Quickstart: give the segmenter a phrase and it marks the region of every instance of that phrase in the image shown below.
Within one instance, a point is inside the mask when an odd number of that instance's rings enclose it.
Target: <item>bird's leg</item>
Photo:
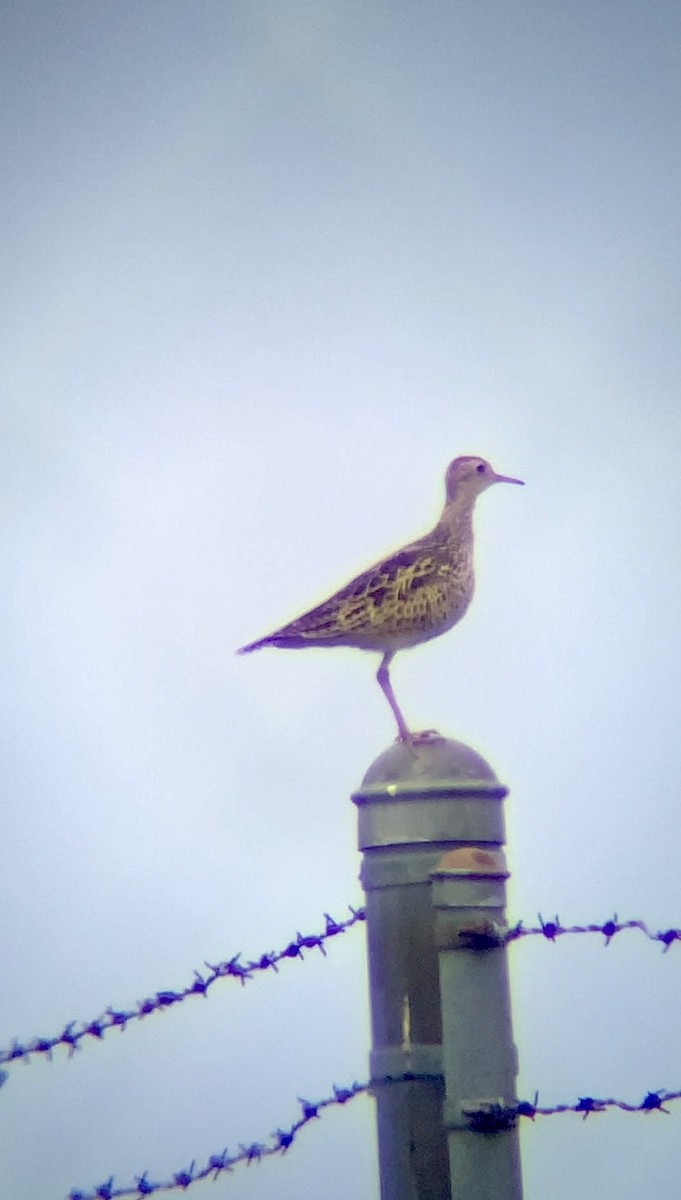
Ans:
[[[395,652],[386,652],[377,671],[377,680],[388,701],[396,720],[399,733],[399,739],[409,744],[413,743],[413,736],[409,730],[396,700],[391,684],[389,674],[389,667]]]

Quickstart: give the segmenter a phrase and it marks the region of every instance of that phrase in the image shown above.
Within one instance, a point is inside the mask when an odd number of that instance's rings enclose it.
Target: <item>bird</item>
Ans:
[[[396,653],[434,638],[448,631],[462,619],[472,600],[475,582],[473,555],[473,511],[477,497],[495,483],[523,485],[524,481],[497,473],[483,457],[464,455],[452,460],[445,474],[445,502],[439,521],[429,533],[377,562],[316,607],[271,633],[239,648],[237,653],[246,654],[265,647],[292,649],[317,646],[348,646],[383,654],[376,677],[397,722],[398,742],[413,744],[432,735],[433,731],[411,733],[395,697],[390,678],[390,666]]]

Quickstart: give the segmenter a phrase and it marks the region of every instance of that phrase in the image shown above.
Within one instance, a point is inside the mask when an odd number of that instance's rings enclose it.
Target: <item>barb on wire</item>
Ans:
[[[509,942],[529,936],[541,936],[546,940],[554,942],[559,936],[579,934],[601,934],[604,938],[607,947],[616,935],[626,930],[635,929],[641,932],[647,939],[660,943],[666,953],[672,944],[681,939],[681,929],[671,928],[661,931],[654,931],[643,921],[638,919],[619,921],[617,914],[602,924],[595,924],[563,926],[557,916],[551,921],[546,921],[538,914],[539,926],[527,927],[520,921],[508,931],[505,941]]]
[[[281,950],[264,953],[254,960],[242,962],[240,953],[225,961],[205,964],[207,972],[194,971],[194,981],[180,990],[162,990],[138,1003],[132,1008],[119,1010],[109,1007],[104,1014],[92,1021],[78,1025],[76,1021],[69,1022],[59,1034],[51,1037],[38,1037],[22,1043],[16,1039],[9,1049],[0,1049],[0,1064],[7,1064],[39,1054],[51,1059],[53,1050],[61,1046],[66,1047],[70,1058],[84,1039],[101,1040],[108,1031],[116,1027],[124,1031],[128,1023],[167,1009],[195,995],[206,996],[210,988],[220,979],[229,978],[238,980],[243,986],[259,972],[277,971],[279,962],[290,959],[303,959],[305,950],[317,950],[326,955],[325,943],[365,919],[365,909],[349,907],[350,916],[339,922],[325,912],[325,928],[321,933],[308,935],[297,934],[295,939]]]
[[[440,1075],[409,1072],[398,1075],[381,1077],[361,1083],[356,1082],[345,1088],[333,1087],[333,1094],[315,1102],[299,1098],[301,1114],[288,1128],[278,1128],[266,1142],[254,1142],[248,1145],[240,1144],[237,1152],[231,1155],[227,1148],[210,1156],[205,1164],[197,1168],[195,1161],[166,1180],[150,1181],[147,1170],[128,1186],[115,1187],[113,1176],[90,1191],[72,1190],[66,1200],[117,1200],[121,1198],[139,1198],[174,1190],[186,1190],[193,1184],[208,1178],[217,1179],[222,1172],[231,1172],[236,1165],[258,1163],[266,1158],[286,1153],[304,1127],[331,1107],[344,1105],[358,1096],[383,1086],[405,1083],[442,1081]],[[574,1103],[540,1107],[536,1093],[533,1103],[522,1101],[506,1108],[499,1106],[491,1117],[488,1110],[465,1110],[472,1131],[489,1133],[493,1128],[510,1128],[520,1116],[532,1120],[539,1116],[547,1116],[571,1112],[587,1117],[613,1108],[632,1113],[669,1112],[665,1104],[681,1099],[681,1091],[671,1092],[663,1090],[647,1092],[641,1103],[633,1104],[613,1098],[603,1099],[582,1096]]]

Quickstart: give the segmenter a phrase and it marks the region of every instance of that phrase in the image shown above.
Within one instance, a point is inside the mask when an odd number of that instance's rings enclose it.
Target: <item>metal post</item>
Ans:
[[[443,1065],[443,1022],[440,993],[441,970],[449,987],[448,971],[438,959],[433,889],[438,888],[444,853],[464,847],[496,848],[504,841],[501,802],[506,792],[487,763],[473,749],[455,741],[435,738],[414,747],[396,743],[373,763],[353,799],[358,807],[359,845],[363,853],[361,877],[366,896],[367,926],[372,1023],[371,1078],[376,1081],[406,1074],[430,1077],[401,1083],[375,1083],[382,1200],[450,1200],[464,1195],[451,1189],[450,1164],[458,1171],[458,1158],[450,1155],[451,1100],[445,1101],[445,1073],[450,1087],[451,1039],[447,1040]],[[461,1021],[474,1022],[478,1015],[462,1009]],[[520,1193],[507,1192],[503,1200],[519,1200]],[[494,1200],[503,1193],[489,1191],[485,1200]],[[491,1135],[474,1134],[487,1144]],[[467,1193],[467,1200],[482,1193]],[[449,1026],[449,1007],[444,1022]]]
[[[445,852],[432,875],[436,919],[435,930],[440,953],[440,981],[443,1021],[443,1061],[446,1083],[444,1121],[448,1134],[452,1200],[523,1200],[519,1145],[515,1116],[517,1056],[513,1040],[505,936],[505,881],[508,876],[502,851],[468,846]]]

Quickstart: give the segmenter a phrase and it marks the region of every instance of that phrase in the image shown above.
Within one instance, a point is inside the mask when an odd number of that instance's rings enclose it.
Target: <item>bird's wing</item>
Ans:
[[[324,602],[264,639],[265,643],[290,647],[316,643],[333,644],[368,635],[398,621],[401,629],[418,628],[430,621],[445,604],[451,581],[453,564],[443,556],[437,542],[427,537],[404,548],[361,574]]]

